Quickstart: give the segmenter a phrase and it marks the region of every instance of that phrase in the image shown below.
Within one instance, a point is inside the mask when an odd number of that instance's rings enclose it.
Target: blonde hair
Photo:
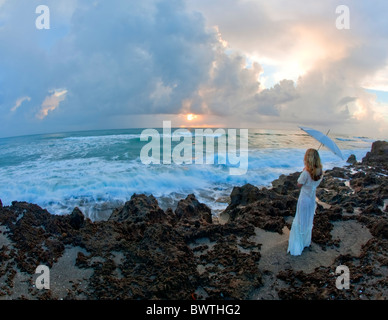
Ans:
[[[306,151],[304,158],[304,162],[306,169],[309,173],[311,177],[314,181],[318,181],[322,176],[323,173],[322,168],[321,160],[318,151],[315,149],[311,149],[311,148]]]

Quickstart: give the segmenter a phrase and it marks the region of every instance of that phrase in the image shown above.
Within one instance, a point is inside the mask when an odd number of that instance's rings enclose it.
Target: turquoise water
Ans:
[[[36,203],[54,214],[69,214],[76,205],[92,220],[104,219],[108,217],[112,209],[130,199],[133,193],[153,194],[158,200],[162,208],[175,207],[178,200],[186,197],[190,193],[194,193],[199,200],[207,204],[216,213],[226,207],[227,198],[233,187],[249,183],[258,186],[267,186],[280,175],[300,171],[303,167],[303,156],[306,149],[311,147],[318,148],[320,144],[300,130],[290,131],[249,129],[248,142],[248,169],[245,175],[230,175],[230,164],[218,164],[217,143],[215,147],[215,164],[175,164],[142,164],[139,151],[149,142],[140,140],[142,129],[127,129],[123,130],[106,130],[49,134],[7,138],[0,139],[0,198],[4,205],[10,205],[13,200]],[[346,165],[346,159],[353,153],[360,161],[370,149],[373,139],[365,137],[358,137],[330,134],[342,151],[345,160],[340,159],[324,147],[319,150],[325,169]],[[221,135],[214,133],[216,143]],[[178,142],[171,144],[173,149]],[[194,129],[190,129],[194,137]],[[163,135],[160,128],[161,140]]]

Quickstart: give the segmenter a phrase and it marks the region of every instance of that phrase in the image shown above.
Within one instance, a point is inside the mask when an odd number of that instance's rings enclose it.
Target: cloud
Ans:
[[[378,90],[388,92],[388,60],[387,63],[385,67],[376,71],[377,72],[367,75],[363,81],[362,86],[365,88],[374,90]]]
[[[24,101],[31,101],[31,98],[27,96],[19,98],[18,98],[15,103],[15,104],[11,109],[11,110],[9,111],[14,112],[21,106]]]
[[[41,106],[41,107],[40,111],[36,114],[37,118],[41,119],[41,120],[48,116],[48,113],[55,110],[59,106],[60,102],[64,101],[66,97],[67,91],[66,89],[56,89],[58,90],[53,90],[53,93],[49,96],[46,97]]]
[[[33,27],[36,18],[35,9],[41,3],[37,0],[0,1],[0,112],[8,114],[10,108],[18,110],[17,115],[10,115],[6,125],[0,129],[0,136],[41,131],[95,129],[110,127],[137,126],[140,118],[191,113],[215,118],[217,122],[234,126],[263,125],[273,122],[282,128],[286,125],[311,124],[356,130],[366,129],[372,134],[388,125],[382,116],[382,104],[376,104],[376,97],[365,92],[364,88],[383,88],[388,64],[387,21],[382,13],[387,11],[385,2],[378,1],[372,6],[360,1],[346,1],[339,3],[335,0],[310,3],[303,1],[203,0],[118,0],[113,3],[105,1],[71,0],[67,1],[47,0],[51,15],[51,29],[42,31]],[[350,7],[351,29],[340,31],[335,28],[335,7],[343,3]],[[18,97],[29,97],[31,101],[41,102],[38,108],[25,100]]]
[[[277,84],[273,87],[268,89],[264,89],[256,98],[258,111],[260,114],[272,116],[280,116],[280,111],[284,103],[288,103],[295,100],[299,97],[299,93],[293,81],[284,79]]]
[[[259,93],[260,86],[258,79],[261,72],[261,68],[259,64],[255,63],[250,69],[246,68],[246,61],[244,57],[238,54],[225,54],[222,49],[222,44],[218,43],[220,46],[213,62],[212,67],[209,72],[209,76],[206,81],[201,84],[197,92],[192,95],[192,103],[189,111],[196,113],[205,113],[228,116],[243,112],[252,108],[255,103],[255,96]]]
[[[34,22],[37,17],[34,10],[40,1],[15,0],[4,3],[4,12],[1,23],[6,27],[0,31],[0,68],[7,76],[7,81],[0,73],[0,112],[8,105],[13,105],[18,96],[29,96],[34,101],[44,101],[38,113],[38,117],[43,120],[39,124],[39,129],[46,131],[57,130],[58,124],[69,127],[88,116],[88,122],[98,128],[111,118],[122,116],[144,114],[168,114],[179,113],[184,100],[190,97],[208,77],[208,72],[214,59],[213,44],[217,42],[215,33],[206,29],[203,15],[187,10],[183,1],[161,1],[153,0],[137,1],[117,0],[114,4],[104,1],[91,2],[83,0],[71,1],[70,9],[64,10],[64,1],[47,1],[51,15],[51,30],[39,31],[34,28]],[[25,128],[36,128],[36,124],[31,115],[37,113],[30,105],[17,121],[25,120]],[[47,92],[52,88],[66,88],[68,93],[66,97],[53,94],[47,97]],[[48,117],[49,112],[57,108],[60,102],[63,107],[60,112],[53,113]],[[12,126],[8,126],[0,134],[5,135],[11,134]],[[136,119],[127,125],[136,125]],[[78,130],[83,128],[80,122]]]
[[[317,3],[309,3],[299,0],[290,2],[278,1],[250,1],[215,0],[210,2],[203,0],[189,0],[190,9],[201,11],[206,18],[208,26],[216,26],[221,37],[227,42],[229,50],[237,51],[251,61],[255,61],[261,65],[263,71],[261,77],[269,88],[255,95],[257,102],[243,112],[249,115],[250,121],[255,124],[278,123],[282,127],[286,124],[308,124],[334,128],[341,132],[360,131],[371,135],[378,134],[383,136],[388,134],[388,124],[382,112],[382,106],[376,101],[376,97],[367,93],[363,87],[382,89],[386,87],[385,83],[388,67],[388,22],[380,13],[387,10],[387,5],[382,0],[368,6],[364,1],[345,1],[340,3],[334,0]],[[350,9],[350,30],[338,30],[335,25],[336,18],[335,9],[340,4],[348,5]],[[287,87],[280,85],[285,78],[291,84]],[[245,95],[240,100],[247,99]]]

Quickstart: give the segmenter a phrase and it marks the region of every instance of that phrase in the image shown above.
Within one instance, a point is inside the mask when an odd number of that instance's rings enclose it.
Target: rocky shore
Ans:
[[[272,183],[272,188],[259,188],[250,184],[233,188],[229,205],[218,217],[213,216],[210,209],[192,194],[181,200],[175,209],[162,210],[153,195],[135,194],[121,207],[114,210],[107,221],[91,222],[77,207],[68,215],[54,215],[34,204],[14,201],[11,206],[0,205],[0,299],[160,299],[164,300],[239,299],[245,300],[264,299],[388,299],[388,142],[376,141],[371,150],[360,162],[351,157],[347,166],[326,171],[323,181],[317,191],[318,204],[314,221],[311,247],[305,249],[301,256],[295,257],[286,254],[289,231],[295,211],[299,190],[295,185],[300,172],[280,177]],[[340,265],[348,266],[350,273],[350,289],[336,289],[336,268]],[[38,265],[46,265],[50,271],[50,289],[37,289],[35,282],[39,275],[34,273]]]

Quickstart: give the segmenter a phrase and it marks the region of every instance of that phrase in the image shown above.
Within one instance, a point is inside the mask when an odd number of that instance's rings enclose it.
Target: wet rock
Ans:
[[[240,221],[239,223],[231,222],[223,225],[217,224],[211,224],[203,226],[200,228],[194,228],[189,230],[185,229],[183,233],[184,233],[185,240],[188,244],[196,241],[196,239],[208,239],[213,242],[216,242],[217,240],[226,236],[246,237],[255,236],[254,226],[245,221]]]
[[[325,178],[330,177],[335,178],[339,178],[343,179],[347,178],[346,172],[343,168],[335,167],[329,170],[326,170],[324,174]]]
[[[354,213],[354,207],[357,206],[353,203],[348,203],[344,205],[344,210],[345,208],[346,213]]]
[[[333,206],[329,208],[331,209],[326,210],[326,214],[329,220],[332,221],[336,221],[341,220],[343,215],[342,214],[343,210],[342,206]],[[351,209],[353,209],[352,207]]]
[[[225,211],[229,212],[237,208],[242,207],[253,205],[260,207],[264,207],[269,208],[268,214],[273,216],[279,214],[275,214],[274,211],[279,211],[276,209],[284,210],[295,209],[292,207],[296,204],[294,195],[288,195],[288,192],[286,192],[279,194],[272,189],[262,188],[260,189],[250,184],[247,184],[241,187],[234,187],[231,196],[231,201]],[[284,181],[276,183],[277,187],[284,185]],[[292,189],[296,190],[296,185],[294,185]],[[282,212],[280,215],[289,215]],[[282,187],[283,191],[285,189]]]
[[[229,207],[235,207],[241,205],[243,206],[254,202],[258,200],[260,196],[260,192],[258,188],[250,184],[247,184],[241,187],[234,187],[230,196],[231,199]]]
[[[356,164],[357,162],[356,156],[353,154],[351,154],[348,158],[346,162],[352,165]]]
[[[297,180],[302,172],[296,172],[289,175],[280,175],[280,177],[272,182],[273,190],[277,192],[278,193],[285,195],[290,193],[295,195],[295,191],[297,194],[298,190],[297,185]]]
[[[83,214],[79,208],[77,206],[73,211],[70,216],[69,222],[72,227],[77,230],[81,228],[85,225],[85,218]]]
[[[78,251],[76,260],[75,265],[81,268],[88,268],[91,266],[88,263],[88,259],[86,255],[83,253]]]
[[[57,223],[60,220],[64,220],[64,217],[52,216],[49,212],[34,204],[14,201],[10,207],[2,208],[0,215],[0,223],[8,227],[9,231],[9,237],[14,243],[15,251],[13,255],[14,261],[19,269],[24,272],[33,273],[39,264],[44,264],[50,267],[63,253],[64,246],[58,237],[62,226],[66,229],[69,229],[69,224],[65,221]]]
[[[388,163],[388,142],[384,141],[374,141],[372,145],[371,151],[367,153],[365,157],[362,160],[362,164],[372,165],[383,166],[387,167]]]
[[[376,237],[381,237],[387,239],[388,239],[388,220],[383,220],[385,221],[378,220],[380,221],[375,222],[371,228],[371,233]]]
[[[297,201],[296,197],[285,192],[284,183],[287,179],[275,183],[276,187],[284,191],[283,193],[274,192],[274,190],[265,188],[258,189],[258,188],[249,184],[239,187],[234,188],[231,195],[231,202],[227,208],[220,214],[229,216],[229,222],[240,224],[242,222],[250,224],[268,231],[277,232],[281,234],[285,224],[285,216],[295,215]]]
[[[314,220],[312,232],[312,241],[320,245],[325,250],[327,246],[338,245],[338,241],[334,241],[332,238],[331,232],[334,226],[330,221],[329,216],[327,211],[317,211],[314,217]]]
[[[260,258],[260,253],[253,251],[249,253],[243,253],[238,249],[235,235],[232,234],[219,237],[213,248],[200,256],[200,261],[201,265],[205,266],[202,276],[203,285],[208,292],[210,299],[220,299],[221,296],[224,299],[247,299],[251,296],[252,292],[262,285],[262,276],[260,271],[257,266]]]
[[[202,223],[212,223],[212,216],[210,208],[204,204],[199,202],[196,198],[194,194],[189,194],[186,198],[179,201],[175,210],[175,214],[179,220],[198,221]]]
[[[277,209],[269,204],[264,204],[258,201],[252,204],[242,207],[231,209],[227,209],[223,214],[228,214],[230,218],[228,223],[232,223],[241,224],[242,222],[250,224],[268,231],[277,232],[281,234],[282,230],[285,225],[285,220],[280,210]],[[293,211],[288,212],[291,214]]]
[[[338,290],[335,286],[335,273],[330,270],[330,268],[320,267],[314,270],[314,272],[309,274],[302,271],[287,270],[279,272],[277,278],[288,284],[288,287],[279,289],[279,297],[284,300],[312,300],[335,299],[342,299],[345,297],[342,290]]]
[[[363,210],[363,214],[368,215],[382,215],[383,213],[379,207],[377,203],[372,203]]]
[[[363,188],[377,185],[379,180],[380,180],[376,173],[372,172],[364,172],[360,177],[356,177],[351,180],[350,185],[354,188],[359,188],[357,187]]]
[[[324,189],[329,190],[329,192],[335,192],[336,195],[342,196],[343,193],[350,190],[349,188],[345,186],[344,182],[332,177],[327,176],[326,175],[319,186],[318,185],[317,191]]]
[[[160,222],[165,221],[167,217],[164,211],[160,208],[156,199],[153,195],[147,196],[143,194],[134,194],[129,201],[124,204],[124,206],[118,209],[115,209],[109,219],[111,221],[124,222],[122,221],[143,222]]]

